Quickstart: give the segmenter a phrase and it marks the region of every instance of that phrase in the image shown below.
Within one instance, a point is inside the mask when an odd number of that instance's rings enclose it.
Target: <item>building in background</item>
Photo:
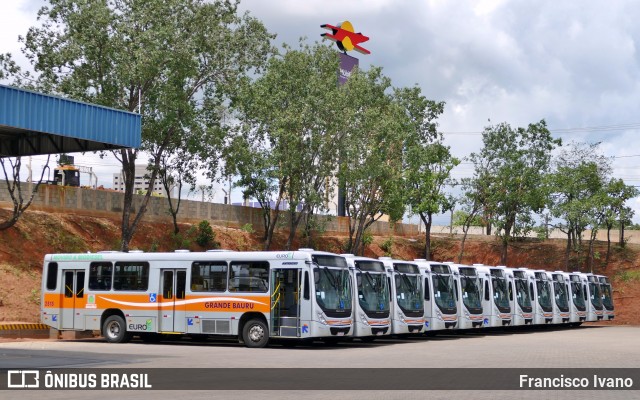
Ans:
[[[145,194],[149,187],[150,172],[147,168],[147,165],[140,164],[135,166],[134,193]],[[113,173],[113,189],[118,191],[125,192],[125,184],[122,171],[119,173]],[[159,178],[156,178],[153,189],[152,195],[167,197],[167,194]],[[171,190],[171,195],[173,198],[173,190]]]

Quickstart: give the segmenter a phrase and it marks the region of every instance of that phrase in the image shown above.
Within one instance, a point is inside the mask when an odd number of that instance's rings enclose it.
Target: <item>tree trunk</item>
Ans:
[[[624,222],[621,218],[620,223],[619,246],[623,248],[625,247],[624,232],[625,227]]]
[[[429,261],[431,260],[431,242],[430,233],[432,225],[432,214],[428,213],[424,214],[420,212],[420,216],[425,226],[425,239],[424,258]]]
[[[608,265],[610,257],[610,249],[611,245],[610,232],[612,228],[612,226],[611,224],[607,224],[607,252],[606,257],[605,264]]]
[[[565,270],[568,271],[569,271],[569,259],[571,247],[571,231],[570,229],[567,233],[567,242],[565,254]]]
[[[467,224],[463,225],[463,236],[461,242],[460,251],[458,257],[458,261],[456,262],[460,263],[462,262],[462,258],[463,256],[465,243],[467,236],[469,228],[469,225],[465,225]]]

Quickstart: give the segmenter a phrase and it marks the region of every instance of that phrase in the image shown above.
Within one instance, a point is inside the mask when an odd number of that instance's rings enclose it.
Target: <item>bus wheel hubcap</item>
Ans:
[[[120,329],[119,325],[116,323],[111,323],[109,327],[109,333],[112,338],[114,338],[118,336]]]
[[[264,334],[264,332],[261,326],[257,325],[253,325],[250,329],[249,331],[249,335],[250,339],[254,342],[258,342],[259,341],[263,338]]]

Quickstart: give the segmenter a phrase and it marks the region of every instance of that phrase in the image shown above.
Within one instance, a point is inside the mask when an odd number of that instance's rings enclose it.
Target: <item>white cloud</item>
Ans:
[[[363,67],[380,65],[396,86],[409,86],[417,83],[428,97],[446,102],[445,112],[439,123],[444,132],[479,132],[490,123],[508,122],[514,126],[521,126],[545,118],[552,129],[640,123],[640,55],[638,51],[640,36],[640,9],[635,1],[598,2],[541,0],[533,2],[510,2],[502,0],[421,1],[405,0],[341,1],[335,0],[242,0],[240,7],[263,21],[270,31],[278,34],[278,41],[295,45],[299,37],[306,36],[308,41],[321,40],[321,24],[350,20],[356,29],[371,38],[364,46],[373,52],[368,56],[358,56]],[[25,34],[29,26],[35,24],[35,11],[44,3],[39,0],[6,2],[0,15],[0,52],[11,52],[22,61],[16,36]],[[605,154],[613,156],[640,152],[633,149],[638,130],[625,131],[576,132],[563,134],[564,139],[602,141]],[[480,135],[448,135],[447,142],[456,156],[463,156],[477,150],[481,144]],[[616,159],[614,175],[628,179],[631,184],[640,185],[640,158]],[[459,174],[470,173],[462,165]]]

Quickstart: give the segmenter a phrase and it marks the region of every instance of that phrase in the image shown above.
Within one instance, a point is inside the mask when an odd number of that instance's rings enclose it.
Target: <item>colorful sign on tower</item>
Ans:
[[[321,36],[336,42],[339,49],[344,52],[355,50],[365,55],[370,54],[370,51],[360,46],[358,44],[368,41],[369,37],[362,35],[362,33],[355,33],[353,26],[350,21],[344,21],[336,26],[325,24],[321,25],[321,28],[333,31],[330,33],[323,33]]]

